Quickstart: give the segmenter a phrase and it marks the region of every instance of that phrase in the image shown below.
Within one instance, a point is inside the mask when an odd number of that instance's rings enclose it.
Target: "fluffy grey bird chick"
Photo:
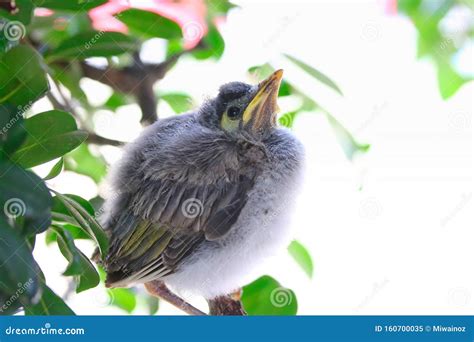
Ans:
[[[210,299],[230,293],[249,281],[248,277],[257,265],[286,246],[290,238],[287,219],[299,181],[303,158],[303,147],[288,130],[276,127],[277,97],[283,71],[279,70],[256,86],[235,82],[222,85],[217,97],[206,102],[197,111],[159,121],[147,128],[136,141],[128,145],[121,161],[113,171],[112,185],[114,194],[106,203],[106,213],[103,223],[110,237],[110,249],[103,263],[107,273],[107,287],[117,287],[160,280],[179,293],[190,293]]]

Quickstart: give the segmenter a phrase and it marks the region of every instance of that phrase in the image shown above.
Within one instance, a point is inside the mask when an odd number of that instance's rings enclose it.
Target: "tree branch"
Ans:
[[[127,143],[125,142],[124,142],[116,140],[103,137],[87,130],[88,134],[87,142],[98,145],[107,145],[116,146],[118,147],[123,145]]]
[[[220,296],[208,301],[210,311],[209,315],[243,316],[247,314],[244,309],[241,300],[241,289],[235,293],[228,295]],[[190,315],[207,315],[170,291],[163,282],[156,280],[146,283],[145,282],[145,287],[150,294],[166,301]]]
[[[101,68],[95,67],[85,62],[81,62],[81,66],[84,76],[105,84],[109,86],[116,91],[135,96],[142,112],[142,117],[141,122],[147,125],[152,123],[158,119],[157,110],[157,99],[154,93],[153,88],[154,83],[162,79],[177,61],[184,52],[176,54],[163,62],[156,64],[146,64],[142,62],[137,51],[134,55],[134,62],[132,66],[128,66],[120,69],[111,67]]]
[[[150,294],[158,297],[166,301],[175,306],[181,310],[191,315],[195,315],[202,316],[206,314],[185,301],[181,298],[177,296],[169,290],[163,282],[156,280],[146,283],[145,282],[145,287]]]

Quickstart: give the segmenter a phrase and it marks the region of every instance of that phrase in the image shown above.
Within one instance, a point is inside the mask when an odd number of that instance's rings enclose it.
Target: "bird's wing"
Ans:
[[[209,129],[198,124],[193,114],[163,120],[150,127],[138,140],[127,149],[123,164],[117,170],[114,187],[118,195],[112,202],[105,225],[110,235],[110,248],[104,264],[108,274],[108,283],[112,286],[120,286],[135,282],[143,282],[162,277],[176,271],[189,255],[204,241],[217,241],[226,235],[238,218],[252,188],[256,177],[259,172],[247,162],[240,147],[227,139],[225,135],[218,130]]]
[[[214,241],[226,235],[238,217],[247,200],[248,194],[254,184],[254,179],[241,175],[231,181],[223,179],[217,183],[196,185],[170,180],[156,180],[136,191],[125,202],[124,210],[117,216],[114,225],[121,232],[111,236],[111,247],[106,262],[108,276],[107,283],[111,286],[121,286],[135,282],[145,282],[165,276],[174,272],[188,255],[205,240]],[[134,208],[133,213],[127,208]],[[149,199],[148,203],[143,199]]]

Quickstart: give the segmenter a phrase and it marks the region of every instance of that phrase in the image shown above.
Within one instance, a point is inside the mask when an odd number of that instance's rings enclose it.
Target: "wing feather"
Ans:
[[[176,271],[190,255],[206,241],[216,241],[227,235],[238,218],[247,201],[248,195],[253,186],[257,173],[249,177],[248,168],[239,164],[240,155],[235,144],[229,144],[227,140],[213,132],[209,133],[204,128],[197,132],[190,131],[192,117],[164,121],[146,135],[128,151],[127,162],[121,165],[114,187],[119,190],[119,197],[114,201],[115,205],[105,225],[110,235],[110,246],[109,253],[104,263],[107,273],[107,286],[124,286],[130,283],[148,281],[153,278],[163,277]],[[184,207],[189,200],[195,201],[198,206],[197,214],[185,212]],[[184,143],[185,139],[179,136],[190,133],[196,143]],[[172,134],[174,125],[183,128],[179,134]]]

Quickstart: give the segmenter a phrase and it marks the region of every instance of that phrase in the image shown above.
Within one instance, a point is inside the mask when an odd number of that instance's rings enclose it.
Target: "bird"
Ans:
[[[302,182],[304,165],[304,147],[289,129],[277,125],[278,104],[277,100],[283,73],[281,69],[272,73],[269,77],[255,85],[239,82],[226,83],[220,87],[217,96],[208,99],[196,110],[160,120],[144,129],[138,138],[126,146],[120,160],[111,170],[111,195],[106,200],[102,223],[109,238],[109,251],[103,260],[107,287],[125,287],[159,280],[176,293],[200,296],[210,299],[231,293],[247,283],[261,264],[287,246],[291,240],[290,215]]]

